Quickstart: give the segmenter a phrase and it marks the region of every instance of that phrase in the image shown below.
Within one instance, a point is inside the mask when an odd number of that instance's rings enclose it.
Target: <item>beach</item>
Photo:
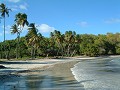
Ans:
[[[79,77],[75,75],[79,75],[83,74],[78,72],[81,72],[78,70],[84,70],[84,65],[86,69],[89,65],[89,61],[90,62],[95,62],[103,61],[105,60],[105,63],[109,59],[120,57],[120,56],[110,56],[106,57],[79,57],[60,59],[41,59],[35,60],[17,61],[11,61],[1,62],[0,64],[4,65],[4,66],[8,68],[4,69],[0,69],[2,73],[0,74],[1,76],[0,86],[0,90],[13,90],[13,88],[15,88],[21,90],[35,90],[33,89],[40,90],[64,90],[62,89],[69,90],[85,90],[84,87],[84,78],[83,78],[79,80],[78,81]],[[76,68],[80,64],[82,64],[78,67],[80,67],[80,69]],[[89,77],[86,78],[89,80]],[[86,66],[85,66],[87,64],[88,62],[88,65]],[[96,60],[100,60],[99,61],[96,61]],[[84,76],[84,72],[83,75],[81,76]],[[86,63],[83,62],[85,61]],[[75,74],[78,73],[80,74]],[[88,74],[90,77],[89,73]],[[83,80],[83,81],[79,81],[82,80]],[[87,75],[86,73],[85,75]],[[86,79],[85,80],[86,82]]]
[[[8,78],[9,80],[7,81],[3,79],[4,83],[1,87],[0,85],[0,90],[4,90],[5,89],[3,89],[5,85],[6,90],[13,90],[9,88],[13,88],[15,85],[15,88],[25,90],[29,88],[31,88],[31,90],[34,88],[37,88],[41,90],[61,90],[66,89],[71,90],[69,89],[73,90],[74,87],[74,90],[82,90],[82,86],[76,81],[71,71],[71,69],[78,61],[78,60],[71,58],[72,59],[66,58],[68,59],[42,59],[36,60],[18,61],[10,61],[2,62],[1,64],[8,68],[6,70],[4,74],[7,72],[10,72],[6,74],[8,74],[9,78]],[[32,82],[37,83],[35,86],[26,86],[26,84],[34,83]],[[37,86],[38,83],[41,86]],[[16,77],[13,76],[15,75]],[[18,84],[19,81],[19,86]],[[1,82],[2,84],[2,81]],[[76,89],[75,88],[76,86]]]

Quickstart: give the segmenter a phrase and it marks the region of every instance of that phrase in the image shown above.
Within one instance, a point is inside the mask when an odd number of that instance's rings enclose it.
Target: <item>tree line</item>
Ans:
[[[50,33],[50,37],[46,37],[42,36],[43,35],[39,33],[35,30],[34,32],[35,27],[31,28],[30,29],[26,35],[26,36],[20,38],[19,47],[18,46],[18,38],[17,38],[14,40],[6,40],[6,42],[0,42],[0,58],[6,58],[6,57],[10,59],[11,58],[15,58],[30,57],[33,59],[36,57],[57,57],[59,56],[64,57],[69,57],[82,55],[91,56],[109,55],[119,55],[120,53],[120,33],[112,34],[114,33],[108,33],[105,35],[101,34],[97,35],[89,34],[76,34],[75,31],[66,31],[65,34],[61,34],[61,32],[56,30],[55,31]],[[4,47],[4,43],[5,43],[6,53],[5,55],[3,51]],[[35,25],[33,24],[32,24],[33,26]],[[32,29],[33,31],[30,30]],[[8,56],[5,56],[6,55]]]
[[[11,9],[6,8],[6,5],[2,3],[0,6],[0,10],[1,16],[4,22],[4,41],[2,42],[0,42],[0,58],[2,59],[6,58],[8,59],[15,58],[30,57],[33,59],[36,57],[44,57],[53,56],[57,57],[59,56],[63,57],[65,56],[69,57],[79,55],[93,56],[106,55],[113,55],[120,54],[120,33],[112,34],[114,33],[107,33],[106,35],[100,34],[96,35],[90,34],[76,34],[76,32],[71,30],[66,31],[63,35],[59,30],[54,30],[54,31],[50,33],[50,37],[46,37],[42,36],[42,34],[38,32],[38,30],[35,24],[36,23],[29,23],[27,19],[27,14],[23,13],[19,13],[15,15],[15,22],[11,27],[11,34],[17,34],[17,35],[16,39],[12,40],[5,40],[5,19],[7,14],[9,17],[9,11],[11,11]],[[27,34],[23,37],[20,37],[20,35],[25,25],[28,26],[28,30]]]

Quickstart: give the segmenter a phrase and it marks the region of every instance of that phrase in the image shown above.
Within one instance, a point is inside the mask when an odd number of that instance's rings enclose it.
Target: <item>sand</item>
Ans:
[[[21,82],[27,81],[27,83],[38,83],[42,86],[41,87],[37,87],[36,85],[32,86],[35,87],[39,88],[39,90],[64,90],[62,89],[69,90],[84,90],[82,85],[78,82],[75,79],[72,73],[71,68],[73,68],[76,63],[78,63],[78,60],[66,60],[68,61],[63,61],[55,63],[51,65],[46,66],[38,68],[31,69],[30,71],[26,72],[21,72],[17,74],[22,75],[26,77],[30,77],[28,78],[30,79],[24,80]],[[42,82],[37,81],[39,80]],[[32,90],[32,87],[28,87],[31,88]]]
[[[75,79],[72,73],[71,68],[75,66],[74,65],[82,60],[87,59],[99,59],[113,57],[120,57],[120,56],[107,56],[103,57],[76,57],[64,59],[40,59],[36,60],[18,61],[7,61],[1,64],[10,69],[22,70],[17,72],[15,71],[13,71],[12,74],[16,74],[21,76],[16,80],[19,80],[19,87],[17,87],[17,89],[21,89],[22,86],[22,89],[24,85],[25,90],[27,89],[30,90],[28,89],[34,90],[32,89],[36,88],[40,90],[64,90],[62,89],[69,90],[84,90],[82,85],[78,82]],[[10,86],[11,84],[11,82],[7,81],[5,84],[5,86],[7,82]],[[33,85],[35,86],[30,86],[34,83],[37,83]],[[26,84],[29,84],[31,84],[30,85],[26,86]],[[16,82],[15,80],[12,82]],[[36,85],[39,84],[38,86]],[[3,87],[2,85],[1,88]],[[23,83],[27,83],[25,84]]]
[[[37,68],[41,68],[50,67],[54,65],[55,64],[57,64],[71,61],[78,60],[79,61],[80,60],[84,60],[99,59],[105,58],[116,57],[120,57],[120,55],[114,55],[112,56],[108,56],[94,57],[79,56],[77,57],[69,57],[65,59],[41,59],[33,60],[19,61],[6,61],[2,63],[1,61],[0,64],[0,65],[4,66],[8,68],[14,69],[29,70]]]
[[[16,81],[16,78],[12,78],[15,80],[11,83],[10,81],[6,81],[4,85],[7,88],[6,86],[11,86],[10,89],[13,85],[11,84],[14,82],[18,82],[20,83],[18,87],[16,87],[16,89],[20,89],[24,87],[25,90],[30,88],[32,90],[35,88],[39,89],[40,90],[64,90],[62,89],[69,90],[81,90],[81,85],[77,82],[72,74],[71,70],[70,68],[74,67],[74,66],[78,61],[79,60],[71,59],[39,59],[41,60],[24,61],[9,61],[8,64],[1,64],[8,68],[21,69],[21,71],[10,73],[13,75],[17,75],[21,77],[17,77],[19,81]],[[27,87],[25,83],[29,84],[32,83],[36,83],[36,85],[32,86],[28,85]],[[40,85],[38,88],[37,84],[41,84]],[[4,86],[1,86],[0,88],[3,88]],[[16,86],[18,83],[15,84],[15,85]],[[74,89],[75,88],[77,89]]]
[[[32,60],[20,61],[10,61],[2,62],[2,65],[6,67],[6,68],[17,69],[30,70],[30,69],[39,68],[46,66],[49,66],[53,64],[61,62],[61,60],[57,59],[40,59],[36,60]]]

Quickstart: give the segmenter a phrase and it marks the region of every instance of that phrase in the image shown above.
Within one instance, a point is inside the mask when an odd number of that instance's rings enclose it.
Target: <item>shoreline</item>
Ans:
[[[28,88],[24,83],[38,83],[38,81],[41,86],[42,84],[42,87],[33,86],[36,88],[39,88],[41,90],[50,90],[48,89],[53,90],[62,90],[66,88],[67,89],[73,90],[75,87],[73,86],[77,86],[78,90],[82,88],[83,88],[75,79],[72,73],[70,68],[74,67],[74,65],[79,61],[77,60],[72,60],[74,59],[68,60],[70,59],[66,60],[58,60],[60,59],[54,60],[53,59],[49,62],[52,62],[52,64],[50,64],[43,66],[35,68],[34,68],[28,70],[24,70],[16,72],[10,73],[12,74],[7,76],[13,77],[13,82],[17,82],[14,85],[15,86],[19,84],[19,85],[20,86],[15,88],[20,89],[20,87]],[[6,81],[4,85],[7,86],[8,86],[8,85],[12,87],[13,86],[13,83],[9,81]],[[17,76],[19,77],[14,77],[14,75]],[[1,86],[0,88],[4,87],[5,86]],[[29,87],[29,88],[33,88],[34,87]],[[48,61],[50,60],[45,60]],[[9,77],[8,78],[10,81]]]
[[[120,56],[111,56],[107,57],[77,57],[62,59],[43,59],[27,61],[10,61],[7,66],[13,69],[13,68],[20,67],[21,69],[21,71],[14,71],[11,73],[9,74],[14,75],[20,76],[21,77],[16,77],[13,79],[18,80],[13,82],[29,83],[37,83],[39,80],[40,85],[42,85],[42,87],[38,87],[39,89],[43,89],[48,90],[48,88],[50,88],[50,90],[62,90],[66,88],[67,89],[74,90],[72,89],[78,88],[75,90],[83,90],[84,86],[76,80],[71,70],[77,63],[82,61],[83,60],[87,60],[102,59],[115,58],[120,57]],[[7,81],[5,85],[8,83],[9,85],[13,84],[11,82]],[[18,89],[24,85],[20,83]],[[27,86],[23,86],[26,88],[27,88]],[[11,66],[10,64],[11,62]],[[20,65],[18,65],[19,63]],[[23,66],[21,67],[19,66]],[[19,83],[15,83],[17,84]],[[46,86],[47,84],[48,86]],[[50,86],[52,87],[48,87]],[[31,86],[30,88],[32,88]]]
[[[40,68],[38,69],[52,66],[56,64],[63,63],[71,61],[76,61],[85,60],[100,59],[115,58],[120,57],[120,55],[109,55],[111,56],[106,56],[92,57],[82,56],[70,57],[66,57],[62,59],[63,58],[59,59],[49,59],[47,58],[34,60],[18,61],[14,60],[16,61],[4,61],[0,62],[0,65],[6,67],[7,69],[11,69],[26,70],[30,70]],[[3,69],[5,68],[0,68]]]

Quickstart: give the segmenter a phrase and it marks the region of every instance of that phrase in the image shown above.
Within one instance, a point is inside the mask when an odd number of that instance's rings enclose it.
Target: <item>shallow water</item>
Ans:
[[[120,90],[120,83],[119,85],[120,81],[120,58],[108,58],[110,59],[106,59],[86,60],[80,62],[75,65],[74,68],[71,69],[74,76],[77,81],[81,83],[84,87],[85,90]]]
[[[74,63],[70,64],[66,63],[67,64],[62,64],[54,66],[47,70],[32,70],[31,72],[21,73],[20,75],[10,74],[1,74],[0,79],[0,90],[84,90],[82,85],[74,79],[74,78],[71,71],[70,70],[71,65],[73,68]],[[5,70],[4,70],[0,72],[5,72]]]

